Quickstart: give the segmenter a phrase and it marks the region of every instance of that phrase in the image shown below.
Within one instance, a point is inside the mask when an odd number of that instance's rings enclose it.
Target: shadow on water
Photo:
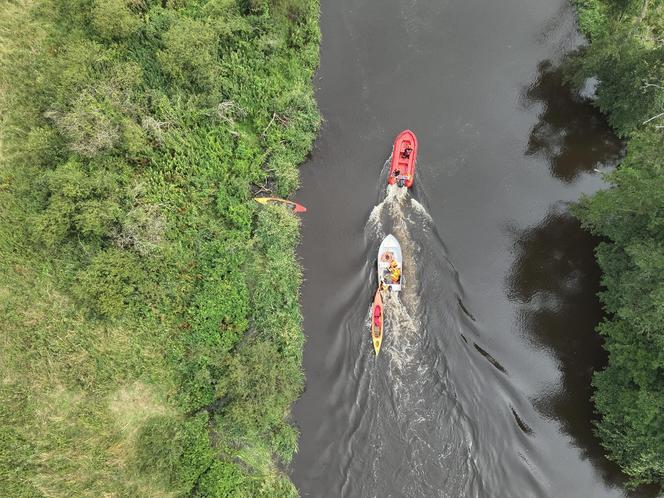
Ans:
[[[564,183],[573,183],[583,172],[590,172],[599,167],[615,166],[622,156],[623,147],[621,142],[608,125],[604,117],[592,104],[588,99],[583,98],[563,81],[563,71],[561,67],[554,67],[550,61],[542,61],[538,67],[538,78],[525,92],[525,106],[529,107],[536,104],[542,105],[543,109],[536,124],[531,131],[528,142],[526,154],[545,157],[549,163],[551,174]]]
[[[579,223],[567,210],[565,206],[558,204],[552,208],[544,219],[535,226],[513,231],[515,258],[506,286],[509,298],[518,305],[519,323],[524,337],[536,347],[544,349],[556,359],[561,376],[559,383],[534,398],[533,404],[540,413],[560,423],[562,430],[572,438],[573,443],[601,474],[605,482],[611,486],[625,486],[625,480],[615,465],[604,457],[604,451],[593,433],[592,424],[596,418],[590,399],[592,395],[591,379],[594,370],[602,369],[606,365],[607,357],[602,347],[602,338],[594,329],[603,316],[598,298],[600,271],[595,261],[593,250],[599,240],[580,227]],[[656,489],[642,487],[629,496],[657,496]]]

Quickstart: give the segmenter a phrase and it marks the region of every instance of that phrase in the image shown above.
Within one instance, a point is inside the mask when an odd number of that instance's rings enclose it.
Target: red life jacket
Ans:
[[[380,320],[382,312],[381,313],[381,308],[380,306],[376,306],[374,310],[374,324],[379,327],[380,325]]]

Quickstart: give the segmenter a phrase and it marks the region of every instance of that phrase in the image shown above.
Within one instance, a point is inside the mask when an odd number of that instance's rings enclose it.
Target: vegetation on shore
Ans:
[[[301,274],[294,253],[299,234],[298,220],[283,208],[255,204],[251,194],[260,190],[288,196],[298,185],[297,166],[308,154],[320,122],[310,82],[318,61],[318,1],[312,0],[0,0],[0,102],[2,137],[0,164],[0,486],[0,496],[125,496],[278,497],[298,494],[283,471],[297,447],[297,432],[289,422],[290,406],[302,390],[302,336],[298,296]]]
[[[608,316],[597,328],[605,339],[605,347],[609,354],[608,367],[594,376],[594,400],[601,418],[597,424],[597,432],[611,459],[618,463],[634,485],[651,482],[664,483],[664,3],[659,0],[575,0],[578,8],[579,24],[590,42],[571,62],[571,77],[579,83],[589,77],[597,77],[597,106],[605,113],[614,129],[627,140],[627,153],[619,168],[606,176],[611,188],[582,199],[574,211],[585,227],[603,239],[595,252],[603,273],[601,299]]]

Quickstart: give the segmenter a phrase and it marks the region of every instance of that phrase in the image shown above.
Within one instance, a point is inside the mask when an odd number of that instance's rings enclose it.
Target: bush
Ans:
[[[61,115],[55,115],[54,119],[58,127],[68,140],[71,151],[86,157],[93,157],[99,153],[111,149],[117,145],[121,133],[118,125],[111,116],[112,110],[106,105],[91,95],[84,93],[75,101],[71,110]]]
[[[217,63],[217,53],[219,42],[217,34],[214,29],[202,21],[188,17],[182,17],[176,20],[163,36],[163,49],[157,53],[157,57],[162,69],[172,80],[175,85],[183,86],[197,92],[214,91],[213,86],[219,76],[219,71]]]
[[[124,213],[125,188],[122,175],[104,168],[88,173],[81,163],[74,159],[41,176],[44,186],[44,193],[47,198],[44,211],[36,216],[36,227],[42,241],[51,247],[64,242],[68,237],[73,236],[99,240],[109,234],[122,218]]]
[[[218,460],[213,462],[209,470],[201,478],[196,495],[201,498],[251,498],[251,495],[246,488],[247,484],[247,479],[242,470],[233,463]]]
[[[124,0],[96,0],[92,12],[92,24],[96,31],[102,38],[110,40],[117,40],[129,37],[137,30],[141,23],[139,19],[132,13]]]
[[[244,434],[254,435],[267,433],[281,425],[288,408],[300,392],[303,380],[299,365],[294,362],[284,361],[278,351],[269,341],[258,341],[246,345],[237,354],[228,357],[224,370],[224,374],[217,385],[217,397],[227,400],[222,412],[222,425],[221,430],[239,438]]]
[[[114,235],[114,239],[119,248],[132,249],[142,256],[146,256],[157,251],[161,246],[165,238],[166,221],[158,206],[151,204],[139,204],[127,212],[126,216],[122,219],[121,226]]]
[[[287,425],[283,425],[273,434],[271,444],[277,454],[285,465],[289,465],[291,463],[292,459],[298,448],[298,443],[299,433],[293,426]]]
[[[156,416],[146,422],[138,437],[138,465],[147,471],[159,474],[170,486],[181,494],[187,494],[191,493],[198,480],[213,464],[214,456],[209,444],[208,433],[208,417],[206,413],[202,413],[182,421],[170,416]]]
[[[258,211],[255,233],[255,237],[261,250],[266,252],[272,248],[281,251],[288,251],[294,249],[299,240],[299,219],[291,214],[288,210],[280,206],[267,206]]]
[[[72,291],[76,297],[92,311],[109,318],[115,318],[125,314],[131,303],[140,299],[138,292],[141,281],[141,269],[138,261],[131,253],[116,249],[101,250],[89,264],[77,273]]]

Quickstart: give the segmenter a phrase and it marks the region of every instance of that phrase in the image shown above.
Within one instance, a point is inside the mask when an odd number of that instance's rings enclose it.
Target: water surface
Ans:
[[[301,295],[304,313],[306,391],[294,408],[294,418],[301,431],[300,449],[292,465],[292,477],[304,497],[540,496],[565,497],[626,496],[623,479],[615,466],[606,460],[591,431],[590,377],[605,361],[600,340],[593,330],[602,313],[596,297],[599,275],[592,253],[595,242],[568,213],[568,203],[603,186],[600,172],[610,169],[620,158],[622,146],[593,107],[564,86],[559,68],[562,57],[581,43],[569,5],[563,0],[450,1],[442,0],[322,0],[321,67],[315,82],[324,124],[311,160],[302,168],[302,186],[297,199],[307,206],[300,254],[306,276]],[[375,257],[381,238],[392,232],[404,246],[404,292],[388,300],[384,347],[375,359],[368,329],[369,307],[376,286]],[[392,139],[405,127],[416,132],[420,145],[415,189],[385,188]]]

